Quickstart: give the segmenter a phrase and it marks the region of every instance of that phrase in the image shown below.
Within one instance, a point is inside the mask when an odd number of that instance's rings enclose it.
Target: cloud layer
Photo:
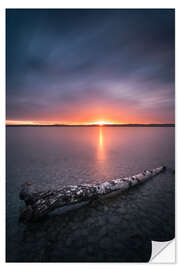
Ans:
[[[115,122],[155,122],[174,122],[174,10],[169,9],[159,10],[75,10],[30,10],[14,10],[7,10],[6,36],[7,40],[6,56],[7,62],[7,120],[71,122],[91,122],[99,120],[105,120]]]

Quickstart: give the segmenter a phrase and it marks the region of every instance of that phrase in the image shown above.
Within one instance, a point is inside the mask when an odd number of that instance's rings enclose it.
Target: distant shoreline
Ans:
[[[175,124],[171,123],[172,124],[106,124],[102,125],[102,126],[97,124],[87,125],[6,125],[6,127],[175,127]]]

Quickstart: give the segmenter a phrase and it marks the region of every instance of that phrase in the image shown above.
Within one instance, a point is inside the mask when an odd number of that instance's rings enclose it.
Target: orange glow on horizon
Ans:
[[[162,122],[160,121],[156,122],[154,121],[150,122],[138,121],[130,121],[126,122],[118,121],[114,121],[106,120],[108,121],[103,120],[93,121],[45,121],[39,120],[41,121],[36,121],[30,120],[32,121],[18,120],[6,120],[6,125],[50,125],[48,126],[55,125],[98,125],[100,126],[117,124],[121,125],[126,124],[157,124],[166,124],[166,122]]]
[[[99,106],[96,104],[91,106],[85,103],[79,109],[74,107],[70,108],[66,111],[61,114],[58,110],[52,113],[47,110],[43,115],[39,115],[32,112],[32,113],[25,117],[25,115],[15,119],[7,118],[6,124],[9,125],[96,125],[100,126],[117,124],[121,125],[122,124],[156,124],[170,123],[169,119],[163,121],[163,119],[157,116],[153,110],[149,113],[144,113],[140,110],[134,110],[134,107],[120,106],[112,106],[112,104],[102,104]]]
[[[62,124],[67,125],[97,125],[102,126],[108,124],[124,124],[126,123],[118,122],[102,121],[86,122],[74,122],[66,121],[62,122],[56,121],[30,121],[10,120],[6,120],[6,125],[57,125],[55,124],[64,125]]]

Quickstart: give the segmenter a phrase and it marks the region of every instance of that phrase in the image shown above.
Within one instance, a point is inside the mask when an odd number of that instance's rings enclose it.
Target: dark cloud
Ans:
[[[115,107],[118,115],[118,108],[131,108],[131,113],[139,111],[150,118],[150,109],[157,113],[153,121],[173,121],[174,113],[174,30],[174,10],[170,9],[124,10],[40,10],[22,10],[8,9],[6,16],[6,27],[7,47],[6,51],[7,71],[7,119],[26,119],[30,120],[37,119],[57,119],[58,114],[59,120],[70,117],[80,105],[82,114],[91,107],[101,111],[107,111]]]

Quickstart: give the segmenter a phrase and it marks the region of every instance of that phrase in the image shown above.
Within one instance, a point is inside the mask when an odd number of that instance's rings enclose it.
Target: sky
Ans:
[[[68,124],[109,123],[174,123],[174,89],[175,85],[174,78],[174,37],[175,33],[174,16],[174,9],[105,9],[79,9],[7,9],[6,14],[6,114],[7,123],[43,123],[47,124],[62,123]]]

